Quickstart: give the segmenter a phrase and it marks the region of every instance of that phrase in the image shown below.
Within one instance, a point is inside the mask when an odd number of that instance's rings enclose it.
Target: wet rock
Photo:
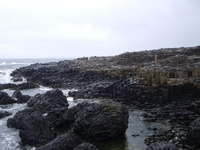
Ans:
[[[31,97],[32,96],[27,95],[23,95],[21,96],[17,99],[17,103],[24,103],[28,102]]]
[[[3,105],[15,103],[16,101],[13,99],[6,93],[2,91],[0,91],[0,105]]]
[[[9,118],[7,122],[7,126],[19,129],[19,135],[23,143],[26,144],[35,146],[39,146],[45,144],[51,140],[55,138],[55,134],[54,130],[49,122],[45,120],[45,119],[41,114],[37,112],[32,109],[24,109],[24,110],[17,112],[13,118]]]
[[[39,84],[38,86],[37,84],[28,82],[28,83],[15,84],[11,83],[1,84],[2,89],[8,89],[17,90],[21,90],[30,89],[39,88]]]
[[[18,82],[23,81],[23,78],[19,76],[15,76],[17,77],[13,77],[11,80],[14,82]]]
[[[37,84],[28,82],[29,83],[23,83],[18,85],[17,88],[18,90],[22,90],[29,89],[39,88],[39,84],[38,86]]]
[[[51,111],[56,108],[63,108],[61,107],[67,108],[69,105],[67,100],[65,96],[64,96],[62,91],[60,90],[52,90],[50,91],[49,91],[44,94],[38,94],[36,95],[28,101],[27,105],[32,108],[43,113],[47,113]]]
[[[192,143],[196,145],[200,146],[200,117],[198,118],[190,124],[189,128],[188,137],[191,142]]]
[[[13,93],[12,98],[15,98],[17,103],[26,103],[31,97],[32,96],[26,95],[22,95],[22,93],[18,90],[17,90]]]
[[[8,83],[4,84],[1,84],[2,89],[15,89],[13,90],[17,89],[17,85],[12,83]]]
[[[87,143],[83,143],[81,144],[72,150],[98,150],[93,144]]]
[[[0,114],[0,118],[3,118],[7,116],[12,115],[12,113],[6,111],[2,111],[1,109]]]
[[[146,150],[178,150],[178,148],[176,148],[175,144],[171,143],[164,142],[160,143],[158,142],[156,143],[150,144],[147,148]]]
[[[73,133],[70,132],[59,136],[55,139],[43,146],[36,149],[37,150],[64,150],[64,149],[68,150],[72,150],[82,143],[84,142],[78,137],[78,136]]]
[[[120,137],[124,135],[126,130],[128,126],[128,116],[129,118],[128,110],[125,106],[119,103],[109,101],[109,102],[104,101],[106,102],[94,103],[89,103],[85,102],[77,105],[76,108],[78,110],[75,116],[75,122],[73,125],[73,132],[75,133],[84,139],[93,140],[102,140]]]
[[[16,99],[20,97],[21,95],[22,97],[22,93],[18,90],[14,91],[14,93],[12,94],[12,98],[16,98]]]

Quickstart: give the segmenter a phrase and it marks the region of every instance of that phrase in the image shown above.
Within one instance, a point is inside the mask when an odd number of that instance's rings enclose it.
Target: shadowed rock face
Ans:
[[[47,144],[43,146],[36,149],[37,150],[72,150],[77,147],[77,146],[83,142],[78,136],[73,133],[66,133],[68,134],[64,134],[59,136],[58,137]]]
[[[110,102],[90,103],[85,102],[80,104],[79,104],[74,108],[72,109],[75,109],[74,113],[75,117],[75,121],[73,125],[73,132],[78,135],[84,139],[89,140],[95,140],[93,141],[102,140],[116,138],[117,138],[124,135],[126,130],[128,126],[128,116],[129,118],[128,110],[125,106],[115,102]]]
[[[16,101],[10,97],[7,93],[0,91],[0,105],[3,105],[15,103]]]
[[[198,146],[200,146],[200,117],[197,118],[197,119],[190,124],[189,129],[188,137],[192,143]]]
[[[0,114],[0,118],[3,118],[7,116],[12,115],[12,113],[6,111],[2,111],[1,109]]]
[[[9,118],[7,122],[7,126],[10,127],[20,129],[19,131],[19,135],[23,143],[26,144],[37,146],[45,144],[51,140],[55,138],[55,132],[48,121],[46,121],[42,114],[37,112],[32,109],[24,109],[24,110],[17,112],[13,118]]]

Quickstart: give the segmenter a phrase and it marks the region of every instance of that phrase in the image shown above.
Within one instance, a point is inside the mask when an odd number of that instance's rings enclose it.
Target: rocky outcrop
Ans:
[[[16,102],[15,100],[11,98],[8,94],[2,91],[0,91],[0,105],[12,104]]]
[[[38,94],[33,97],[28,101],[27,105],[35,110],[40,111],[38,112],[46,113],[51,112],[53,109],[60,108],[58,109],[63,108],[67,109],[69,105],[65,96],[64,96],[62,91],[60,90],[53,90],[49,91],[44,94]]]
[[[98,150],[93,144],[87,143],[83,143],[81,144],[72,150]]]
[[[79,104],[74,108],[76,109],[75,116],[75,121],[73,125],[73,132],[78,135],[84,139],[89,140],[103,140],[107,139],[118,138],[124,135],[126,130],[128,126],[128,116],[129,118],[128,110],[124,105],[114,102],[110,102],[90,103],[85,102],[80,104]]]
[[[15,84],[11,83],[1,84],[1,88],[2,90],[5,89],[17,90],[21,90],[30,89],[39,88],[39,86],[37,84],[28,82],[28,83]]]
[[[17,112],[13,118],[9,118],[7,122],[7,126],[10,127],[20,129],[19,131],[19,135],[23,143],[26,144],[37,146],[39,146],[45,144],[51,140],[55,138],[55,132],[49,122],[45,120],[45,119],[41,114],[37,112],[32,109],[27,109]]]
[[[26,103],[31,97],[32,96],[26,95],[22,95],[22,93],[18,90],[17,90],[13,93],[12,98],[16,99],[16,102],[19,103]]]
[[[0,118],[3,118],[7,116],[12,115],[12,113],[5,111],[0,110]]]
[[[36,149],[37,150],[65,150],[63,149],[69,150],[73,150],[75,148],[83,142],[78,136],[73,133],[67,133],[59,136],[55,139],[43,146]]]

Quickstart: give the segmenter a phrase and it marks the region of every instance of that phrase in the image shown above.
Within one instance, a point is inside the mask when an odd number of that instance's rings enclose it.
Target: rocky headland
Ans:
[[[187,149],[191,150],[200,148],[199,144],[200,142],[200,110],[200,46],[197,47],[161,49],[157,50],[125,53],[120,55],[107,57],[87,57],[64,61],[41,64],[35,64],[18,69],[12,72],[13,79],[19,79],[22,77],[26,78],[28,83],[32,83],[56,88],[67,89],[78,89],[75,91],[69,92],[69,96],[76,98],[89,98],[105,99],[99,103],[83,103],[69,109],[65,99],[62,95],[62,92],[58,90],[50,91],[43,95],[37,95],[29,99],[27,103],[29,108],[17,113],[14,117],[8,120],[8,126],[20,129],[20,136],[23,142],[30,145],[41,146],[37,149],[44,149],[54,146],[56,150],[60,146],[67,149],[72,145],[74,146],[68,149],[78,149],[80,144],[86,141],[96,141],[119,137],[123,136],[128,124],[128,112],[126,106],[146,111],[143,115],[146,121],[158,121],[171,124],[171,129],[164,131],[157,129],[153,129],[154,133],[146,139],[146,144],[149,145],[147,149],[151,150],[178,149]],[[70,126],[70,132],[57,136],[56,128]],[[4,89],[9,85],[1,85],[0,88]],[[69,139],[69,143],[62,143],[65,139]],[[4,93],[0,93],[5,97],[9,96]],[[11,97],[10,103],[15,102]],[[14,88],[19,91],[19,86]],[[5,103],[3,98],[1,103]],[[19,93],[15,95],[22,96]]]

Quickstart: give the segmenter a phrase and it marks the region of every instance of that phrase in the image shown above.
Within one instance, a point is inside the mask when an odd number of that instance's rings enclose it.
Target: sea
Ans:
[[[164,129],[169,127],[164,124],[153,122],[145,122],[142,116],[143,111],[133,109],[129,109],[129,120],[128,129],[127,129],[124,137],[120,139],[94,143],[100,150],[146,150],[147,146],[144,142],[147,136],[153,134],[151,129],[156,128],[162,128]],[[15,115],[15,113],[26,108],[28,106],[25,104],[10,104],[8,105],[0,105],[0,110],[8,111],[12,113],[12,115],[4,118],[0,119],[0,150],[34,150],[35,147],[26,146],[22,146],[21,141],[19,136],[19,132],[17,129],[9,128],[7,126],[7,120]],[[11,79],[10,73],[16,69],[36,63],[58,62],[65,59],[51,58],[53,59],[0,59],[0,84],[9,83],[14,83]],[[53,89],[48,87],[40,86],[39,88],[26,90],[21,90],[22,94],[27,95],[33,96],[39,93],[44,93]],[[71,97],[68,97],[68,93],[71,89],[61,89],[67,98],[70,107],[74,106],[81,102],[86,100],[81,99],[75,100]],[[6,89],[5,92],[12,96],[14,91]],[[92,100],[87,100],[92,102],[99,101],[94,99]],[[15,82],[15,84],[23,83],[21,82]]]

